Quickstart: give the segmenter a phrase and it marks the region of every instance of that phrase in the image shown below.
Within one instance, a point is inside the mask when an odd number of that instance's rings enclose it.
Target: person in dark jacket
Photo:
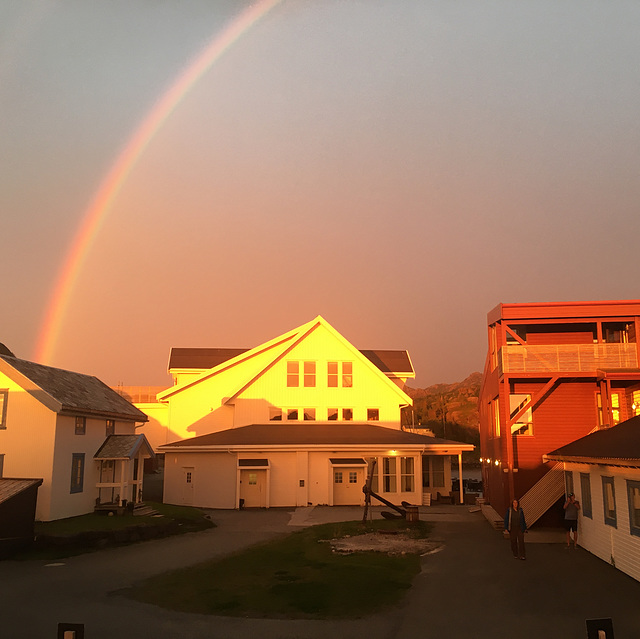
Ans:
[[[524,513],[517,499],[514,499],[511,505],[506,512],[504,522],[504,530],[508,532],[510,537],[512,551],[515,559],[526,560],[526,554],[524,540],[524,534],[527,530]]]

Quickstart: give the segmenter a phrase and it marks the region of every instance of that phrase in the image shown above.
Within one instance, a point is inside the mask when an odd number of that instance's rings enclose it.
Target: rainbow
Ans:
[[[156,103],[133,134],[101,183],[89,206],[83,215],[77,232],[65,259],[50,299],[34,353],[33,360],[45,364],[51,363],[56,345],[78,276],[105,219],[113,204],[135,165],[165,121],[188,92],[209,69],[237,40],[282,0],[259,0],[239,15],[195,57]]]

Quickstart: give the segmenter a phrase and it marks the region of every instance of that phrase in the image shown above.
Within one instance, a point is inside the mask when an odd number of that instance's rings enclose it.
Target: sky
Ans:
[[[253,347],[321,315],[359,349],[408,349],[417,372],[412,386],[457,382],[483,368],[486,352],[486,315],[497,303],[637,299],[640,228],[640,4],[634,1],[354,0],[180,0],[4,0],[0,5],[0,199],[3,293],[0,340],[19,357],[98,376],[109,385],[168,385],[167,364],[170,347]],[[235,27],[238,33],[166,106],[167,97],[211,45]],[[166,108],[124,168],[120,160],[164,98]],[[121,178],[102,209],[95,202],[118,165]],[[94,230],[82,240],[82,229],[93,210]]]

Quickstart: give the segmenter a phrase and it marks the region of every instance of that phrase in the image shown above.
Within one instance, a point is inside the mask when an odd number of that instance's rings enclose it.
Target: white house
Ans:
[[[609,429],[597,431],[545,455],[544,460],[564,463],[566,491],[574,493],[581,504],[578,527],[578,540],[580,545],[595,555],[636,579],[640,581],[640,416],[636,416]]]
[[[373,489],[390,501],[419,503],[437,492],[449,494],[451,486],[450,457],[474,446],[405,432],[401,428],[401,409],[413,402],[403,389],[407,379],[415,375],[407,351],[359,351],[320,316],[312,321],[252,349],[172,349],[169,368],[176,384],[156,397],[165,406],[168,432],[179,434],[183,439],[158,447],[165,456],[164,501],[171,503],[217,508],[235,508],[243,506],[305,506],[311,504],[362,504],[367,463],[377,460]]]
[[[23,478],[43,478],[38,492],[36,518],[43,522],[92,512],[97,504],[108,502],[122,504],[124,500],[137,502],[142,499],[143,459],[154,454],[144,436],[135,432],[136,422],[145,422],[148,417],[95,377],[42,365],[16,358],[6,347],[0,345],[0,477]]]

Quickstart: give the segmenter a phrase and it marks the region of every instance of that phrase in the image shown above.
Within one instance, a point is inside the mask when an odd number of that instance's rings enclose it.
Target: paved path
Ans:
[[[528,561],[513,561],[506,541],[488,525],[480,513],[470,513],[464,506],[423,509],[420,517],[434,522],[434,536],[442,541],[442,550],[424,558],[423,569],[402,605],[364,619],[343,621],[262,620],[215,617],[174,612],[125,599],[118,591],[147,576],[231,552],[309,524],[361,518],[361,508],[276,509],[253,511],[212,511],[216,529],[79,556],[56,562],[0,562],[0,637],[15,639],[53,639],[58,621],[86,623],[86,639],[126,638],[241,639],[254,636],[263,639],[342,639],[486,638],[497,639],[514,634],[521,639],[584,639],[586,618],[613,617],[617,639],[640,638],[640,584],[582,550],[564,551],[562,544],[528,543]]]

